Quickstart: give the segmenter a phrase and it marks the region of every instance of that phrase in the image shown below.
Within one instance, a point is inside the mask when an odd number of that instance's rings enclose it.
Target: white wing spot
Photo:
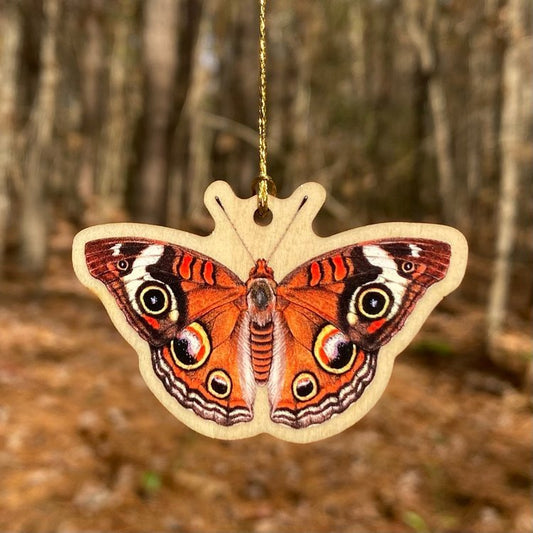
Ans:
[[[422,250],[421,248],[416,245],[412,244],[410,244],[409,247],[411,251],[411,255],[416,258],[420,257],[420,253]]]
[[[120,255],[121,251],[122,244],[121,243],[117,243],[111,247],[112,252],[113,250],[112,256],[116,256]]]

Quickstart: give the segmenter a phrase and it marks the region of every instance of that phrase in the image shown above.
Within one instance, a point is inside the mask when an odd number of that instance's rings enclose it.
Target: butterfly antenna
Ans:
[[[298,214],[307,201],[309,196],[304,196],[298,208],[294,214],[289,222],[285,230],[275,245],[267,258],[266,257],[267,262],[271,260],[272,257],[287,234],[295,219]]]
[[[218,205],[219,205],[230,224],[240,241],[244,248],[248,254],[253,264],[257,263],[256,262],[256,261],[239,233],[235,225],[229,216],[224,207],[219,197],[215,195],[215,199]]]

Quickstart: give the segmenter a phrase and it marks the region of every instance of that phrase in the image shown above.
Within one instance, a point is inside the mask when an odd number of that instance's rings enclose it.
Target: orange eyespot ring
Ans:
[[[319,333],[314,344],[313,353],[315,358],[320,366],[329,373],[336,374],[341,374],[347,372],[352,367],[356,357],[357,351],[356,345],[341,331],[332,325],[327,323]]]
[[[210,393],[214,396],[220,399],[224,399],[230,395],[232,388],[232,384],[230,376],[222,370],[213,370],[209,375],[207,379],[207,388]]]
[[[302,372],[295,377],[292,384],[292,390],[293,394],[297,400],[302,401],[306,401],[311,399],[318,394],[318,384],[315,376],[308,372]]]
[[[391,304],[391,297],[387,291],[377,286],[372,286],[361,291],[357,297],[357,311],[364,317],[370,319],[377,319],[385,316],[389,309]]]
[[[179,335],[170,343],[170,348],[172,359],[177,366],[185,370],[195,370],[204,364],[210,355],[211,349],[209,338],[203,327],[199,323],[194,322],[181,331]]]

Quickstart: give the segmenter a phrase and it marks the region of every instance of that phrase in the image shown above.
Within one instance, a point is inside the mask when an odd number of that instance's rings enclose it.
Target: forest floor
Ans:
[[[195,433],[174,419],[151,394],[138,374],[136,354],[114,329],[101,303],[80,285],[73,275],[66,245],[54,252],[47,275],[36,283],[12,273],[0,286],[0,532],[299,532],[417,532],[531,533],[533,526],[531,503],[532,429],[531,401],[522,382],[509,379],[479,355],[483,316],[481,310],[453,296],[436,310],[410,349],[399,357],[387,390],[376,406],[362,421],[335,437],[307,445],[289,444],[264,435],[240,441],[216,441]]]

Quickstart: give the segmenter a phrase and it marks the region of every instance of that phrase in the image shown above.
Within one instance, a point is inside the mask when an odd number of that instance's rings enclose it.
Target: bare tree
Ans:
[[[220,114],[246,126],[257,128],[258,106],[258,15],[257,4],[251,4],[244,10],[239,2],[225,2],[225,25],[219,33],[220,53],[220,75],[219,98]],[[224,167],[223,172],[232,179],[242,193],[250,194],[252,181],[258,175],[257,147],[251,147],[228,132],[220,139],[219,152],[223,152]]]
[[[365,27],[366,21],[362,1],[349,2],[348,11],[348,17],[349,21],[347,39],[350,46],[350,54],[352,58],[351,65],[351,78],[353,95],[357,100],[362,101],[365,99],[365,84],[367,76],[365,61],[366,48],[367,44],[365,41]]]
[[[83,137],[83,144],[80,161],[79,174],[76,184],[74,212],[78,212],[78,217],[82,220],[86,219],[87,211],[94,207],[95,188],[99,132],[102,118],[103,96],[102,86],[105,61],[104,55],[105,39],[103,28],[103,22],[104,14],[100,0],[92,0],[86,3],[81,13],[83,18],[82,33],[84,44],[81,51],[80,72],[80,81],[82,116],[81,132]]]
[[[126,176],[129,159],[128,148],[131,144],[132,138],[133,124],[136,114],[129,95],[134,92],[136,81],[135,77],[129,68],[133,53],[129,43],[133,32],[131,27],[134,12],[132,0],[122,0],[114,5],[117,10],[116,19],[112,27],[112,46],[109,61],[109,76],[106,105],[101,141],[99,148],[97,188],[96,192],[98,197],[98,210],[103,220],[110,219],[123,211],[126,187]]]
[[[181,3],[179,16],[178,43],[178,64],[176,72],[176,89],[174,98],[173,129],[171,134],[167,202],[167,224],[175,227],[181,223],[189,203],[189,191],[187,180],[189,157],[189,116],[188,107],[190,88],[197,57],[196,53],[201,22],[204,16],[204,9],[219,9],[219,1],[210,2],[203,6],[201,0],[186,0]],[[219,50],[212,50],[211,61],[217,61]],[[212,13],[213,18],[218,16]]]
[[[525,140],[523,97],[523,84],[529,81],[524,79],[524,67],[531,52],[530,47],[526,45],[527,0],[509,0],[505,10],[508,44],[504,57],[503,72],[503,99],[500,135],[501,171],[499,201],[497,215],[497,226],[496,257],[492,282],[489,295],[487,325],[487,335],[489,350],[493,357],[497,357],[497,340],[503,328],[507,309],[511,270],[511,257],[516,231],[519,184],[523,165],[520,152]]]
[[[214,134],[211,128],[206,127],[205,115],[211,111],[213,103],[212,92],[213,84],[213,51],[211,47],[213,42],[212,25],[215,2],[211,2],[202,12],[197,39],[194,47],[193,64],[190,83],[184,110],[186,114],[189,126],[187,183],[189,195],[186,214],[193,221],[199,220],[203,211],[203,193],[210,179],[210,173],[211,163],[210,158]]]
[[[479,201],[492,184],[496,175],[499,162],[497,140],[499,105],[499,97],[501,81],[500,66],[501,60],[497,36],[494,30],[499,14],[498,0],[488,0],[483,3],[483,9],[471,8],[469,26],[465,31],[468,35],[467,44],[467,75],[465,92],[467,96],[465,103],[460,109],[464,119],[466,137],[459,135],[459,142],[463,144],[462,150],[457,150],[456,161],[463,157],[465,161],[465,209],[459,222],[462,229],[471,235],[477,233],[473,230],[483,216],[483,203]]]
[[[54,121],[56,112],[56,96],[59,78],[56,49],[60,14],[60,0],[45,0],[43,4],[44,16],[40,48],[40,72],[35,99],[27,127],[27,135],[25,175],[25,190],[22,199],[22,212],[20,228],[21,238],[21,258],[23,267],[29,271],[40,272],[44,269],[47,255],[48,233],[48,217],[47,182],[51,171]]]
[[[144,5],[143,47],[146,79],[145,93],[144,140],[142,147],[140,167],[137,178],[133,202],[136,216],[144,221],[154,223],[164,223],[166,210],[167,178],[169,150],[168,151],[169,121],[174,101],[173,96],[178,49],[177,44],[178,14],[179,4],[172,0],[147,0]]]
[[[16,111],[17,78],[21,28],[18,7],[15,3],[6,3],[3,7],[3,12],[0,18],[0,272],[3,266],[10,210],[10,200],[9,183],[13,165],[15,160],[14,154],[16,127],[15,119]]]
[[[438,19],[437,14],[438,5],[436,0],[404,0],[403,5],[405,10],[407,31],[417,53],[419,64],[428,82],[428,96],[433,124],[435,149],[439,180],[439,190],[444,218],[447,223],[454,224],[457,218],[453,156],[452,149],[451,128],[444,83],[438,68],[436,46],[434,40],[435,25]]]
[[[309,144],[311,128],[310,120],[311,92],[311,76],[314,45],[316,41],[316,27],[313,28],[313,23],[317,26],[316,17],[313,21],[310,6],[298,4],[296,10],[291,16],[291,49],[299,51],[290,57],[293,62],[292,97],[289,113],[291,154],[287,163],[286,182],[287,190],[291,191],[303,182],[309,180],[310,168],[309,162],[311,152]]]

